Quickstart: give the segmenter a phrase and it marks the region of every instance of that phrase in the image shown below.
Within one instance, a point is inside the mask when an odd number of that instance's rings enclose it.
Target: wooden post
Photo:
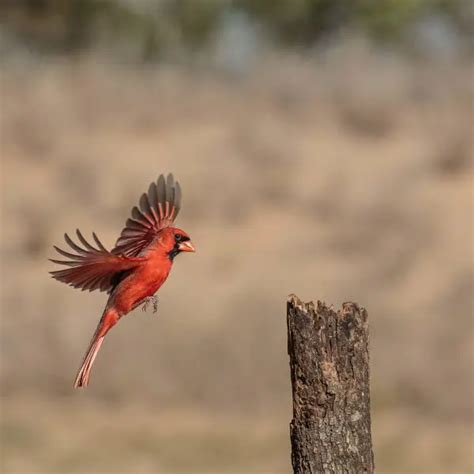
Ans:
[[[290,295],[287,304],[288,343],[293,399],[293,417],[290,427],[292,453],[291,457],[294,473],[374,473],[371,433],[369,379],[368,318],[366,310],[353,303],[344,303],[342,309],[337,312],[318,301],[317,305],[302,302],[294,295]]]

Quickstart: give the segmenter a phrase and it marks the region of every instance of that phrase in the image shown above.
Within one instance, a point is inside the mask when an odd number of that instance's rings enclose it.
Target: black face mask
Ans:
[[[173,248],[169,253],[168,251],[168,256],[171,261],[173,261],[176,256],[180,253],[183,252],[179,249],[179,245],[181,242],[185,242],[190,240],[190,238],[179,234],[175,234],[175,244]]]

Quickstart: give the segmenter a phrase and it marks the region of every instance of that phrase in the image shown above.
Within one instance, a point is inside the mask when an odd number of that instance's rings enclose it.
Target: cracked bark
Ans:
[[[292,294],[287,301],[288,344],[293,398],[293,417],[290,427],[292,453],[291,458],[294,473],[374,473],[374,467],[371,434],[369,378],[368,319],[366,310],[353,303],[344,303],[342,309],[337,312],[318,301],[317,305],[302,302]]]

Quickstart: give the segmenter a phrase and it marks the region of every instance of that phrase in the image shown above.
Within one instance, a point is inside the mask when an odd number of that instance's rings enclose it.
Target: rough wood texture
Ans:
[[[345,303],[340,311],[336,312],[322,303],[303,303],[296,296],[290,295],[287,305],[288,340],[293,398],[293,419],[290,425],[293,469],[295,473],[374,473],[374,467],[371,434],[369,379],[368,324],[367,312],[353,303]]]

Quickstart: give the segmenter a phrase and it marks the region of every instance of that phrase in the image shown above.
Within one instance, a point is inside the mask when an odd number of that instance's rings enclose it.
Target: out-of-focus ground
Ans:
[[[136,68],[113,65],[94,55],[74,60],[32,60],[5,63],[1,76],[2,233],[1,402],[2,472],[10,473],[290,472],[289,422],[292,414],[286,339],[285,304],[288,293],[336,305],[352,299],[368,309],[370,318],[373,440],[378,472],[472,472],[472,256],[472,85],[469,65],[457,61],[413,62],[351,46],[309,59],[302,56],[269,57],[246,76],[230,76],[214,71],[160,65]],[[178,257],[169,280],[161,291],[158,315],[136,310],[112,330],[97,360],[89,389],[73,392],[71,384],[107,296],[79,292],[48,278],[53,244],[62,244],[62,232],[96,231],[107,246],[112,246],[137,198],[159,174],[171,171],[181,182],[184,194],[179,223],[192,237],[198,253]]]

